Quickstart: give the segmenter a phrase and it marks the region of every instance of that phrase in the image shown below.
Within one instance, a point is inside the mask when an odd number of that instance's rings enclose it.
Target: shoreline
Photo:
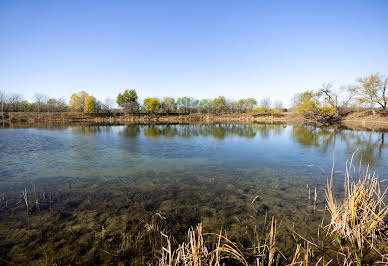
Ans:
[[[29,112],[12,112],[6,114],[6,118],[3,124],[16,124],[20,123],[27,124],[39,123],[48,124],[80,123],[97,124],[120,124],[124,125],[129,124],[148,124],[171,123],[177,124],[184,123],[257,123],[280,124],[303,124],[339,126],[343,126],[356,129],[379,130],[388,130],[388,116],[380,114],[371,114],[367,112],[358,112],[352,113],[344,117],[341,121],[330,124],[324,124],[309,120],[304,119],[303,117],[290,112],[273,115],[247,114],[154,114],[134,114],[112,113],[87,114],[71,112],[49,112],[45,113]]]
[[[12,112],[6,114],[5,122],[75,122],[113,123],[160,122],[170,123],[193,122],[203,122],[207,123],[212,122],[283,122],[283,123],[291,121],[296,122],[300,122],[304,120],[290,113],[284,113],[276,115],[239,114],[134,114],[112,113],[87,114],[70,112],[49,112],[45,113],[27,112]]]

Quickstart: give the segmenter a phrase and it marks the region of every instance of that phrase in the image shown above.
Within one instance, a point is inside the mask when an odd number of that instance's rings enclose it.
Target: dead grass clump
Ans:
[[[343,199],[337,200],[334,195],[333,188],[333,181],[334,165],[331,176],[327,183],[326,196],[326,207],[330,214],[330,222],[325,226],[323,225],[324,219],[318,229],[317,239],[309,240],[289,228],[297,242],[294,254],[287,257],[282,254],[277,245],[277,223],[273,217],[270,226],[266,226],[266,219],[261,233],[258,233],[255,226],[255,239],[252,248],[241,248],[242,253],[237,245],[221,234],[207,233],[202,233],[202,225],[198,224],[196,230],[190,229],[187,234],[186,241],[174,249],[171,244],[171,238],[162,233],[167,242],[161,253],[159,260],[159,266],[196,265],[212,266],[236,264],[262,266],[282,265],[299,266],[317,265],[315,266],[340,265],[388,265],[387,245],[388,241],[388,227],[387,223],[388,209],[385,198],[387,191],[381,191],[379,179],[375,175],[371,175],[368,170],[361,174],[361,169],[357,174],[357,179],[352,178],[352,173],[356,172],[351,160],[346,166]],[[323,227],[327,233],[325,234],[318,233]],[[213,240],[208,238],[214,236]]]
[[[248,265],[248,264],[241,252],[236,245],[220,232],[219,234],[212,233],[204,234],[202,231],[202,225],[200,222],[197,226],[195,231],[192,227],[188,232],[186,241],[179,245],[177,249],[173,249],[171,243],[171,238],[163,233],[161,233],[166,240],[167,246],[162,248],[162,252],[158,266],[170,266],[183,265],[200,266],[198,265],[215,266],[222,265],[221,263],[222,259],[232,259],[237,261],[244,265]],[[216,242],[213,244],[214,248],[211,248],[212,245],[211,240],[207,243],[204,239],[212,236],[216,238]]]
[[[269,230],[265,228],[266,226],[266,218],[263,227],[263,232],[260,234],[255,231],[256,239],[256,244],[253,249],[253,254],[255,257],[255,266],[264,266],[279,265],[280,258],[282,257],[285,259],[284,255],[279,251],[276,244],[277,236],[277,223],[273,216],[272,221]]]
[[[379,180],[374,174],[372,175],[366,170],[365,175],[360,172],[357,180],[353,179],[352,174],[355,170],[351,160],[346,166],[344,187],[345,191],[343,200],[339,202],[334,198],[332,189],[333,187],[333,171],[327,185],[326,195],[327,207],[331,215],[331,219],[328,225],[328,234],[332,236],[340,244],[339,254],[348,260],[352,260],[357,261],[358,266],[362,264],[364,256],[371,252],[376,252],[382,256],[377,247],[386,245],[387,237],[386,233],[387,225],[385,218],[388,213],[388,206],[385,205],[386,190],[381,193]]]

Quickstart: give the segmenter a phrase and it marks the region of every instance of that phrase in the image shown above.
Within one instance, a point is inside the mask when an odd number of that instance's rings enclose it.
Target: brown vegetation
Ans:
[[[295,239],[300,239],[300,243],[296,243],[294,256],[290,258],[285,257],[277,246],[277,227],[276,220],[273,218],[269,229],[253,248],[240,251],[238,245],[222,235],[222,229],[219,234],[211,233],[202,233],[202,224],[198,225],[196,233],[193,229],[189,230],[186,241],[173,250],[171,243],[171,238],[162,233],[167,240],[167,247],[163,247],[159,262],[159,266],[192,265],[223,265],[232,258],[231,264],[264,266],[279,265],[298,265],[302,266],[315,265],[376,265],[388,265],[388,252],[386,244],[388,239],[388,225],[386,220],[388,209],[385,198],[387,190],[381,192],[379,178],[369,174],[368,169],[363,174],[359,169],[359,176],[356,181],[351,174],[356,171],[351,161],[346,167],[344,187],[345,191],[343,201],[336,201],[333,191],[333,180],[334,164],[331,176],[327,183],[326,194],[326,208],[329,212],[331,217],[328,225],[319,227],[317,236],[314,240],[302,236],[290,228],[289,230],[295,235]],[[217,236],[216,241],[204,240],[208,236]],[[322,237],[320,234],[320,230],[327,232]]]
[[[202,122],[206,123],[213,122],[252,123],[257,122],[274,123],[291,123],[310,122],[319,123],[320,120],[310,116],[304,116],[291,112],[283,112],[276,114],[265,114],[249,113],[241,114],[237,113],[231,114],[180,114],[176,113],[166,114],[131,114],[119,112],[92,114],[88,114],[77,112],[11,112],[4,115],[5,122],[27,122],[31,123],[40,122],[84,122],[121,124],[132,123],[175,123]],[[375,128],[388,128],[388,113],[381,111],[371,111],[357,111],[351,112],[337,120],[336,123],[354,125],[360,125]]]
[[[113,113],[87,114],[75,112],[58,112],[48,113],[26,112],[15,112],[11,113],[7,113],[5,119],[9,122],[85,122],[108,123],[155,122],[168,122],[172,123],[189,122],[281,122],[300,121],[300,117],[294,116],[290,113],[283,113],[271,115],[253,114],[184,114],[135,114]]]

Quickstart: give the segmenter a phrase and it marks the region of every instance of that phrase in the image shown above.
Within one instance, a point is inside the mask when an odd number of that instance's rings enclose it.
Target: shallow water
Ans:
[[[346,160],[350,159],[353,153],[357,168],[361,157],[363,166],[370,165],[384,181],[388,168],[388,145],[384,143],[385,131],[358,131],[347,128],[300,125],[264,124],[171,124],[167,125],[57,125],[46,126],[22,125],[0,129],[0,257],[3,261],[45,263],[103,263],[123,261],[130,264],[140,264],[154,260],[151,229],[181,235],[191,226],[201,222],[208,231],[219,231],[221,227],[228,232],[228,236],[248,247],[253,243],[251,228],[264,223],[265,217],[274,216],[285,224],[284,234],[280,233],[280,243],[286,251],[292,240],[286,237],[287,226],[294,226],[300,233],[310,234],[324,215],[324,188],[334,160],[336,192],[341,193]],[[312,200],[317,189],[317,201]],[[311,189],[310,200],[306,185]],[[26,191],[27,205],[22,191]]]

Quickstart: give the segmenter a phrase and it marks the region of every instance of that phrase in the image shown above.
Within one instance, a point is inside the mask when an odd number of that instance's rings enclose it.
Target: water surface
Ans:
[[[363,131],[337,127],[317,127],[309,125],[257,124],[170,124],[166,125],[57,125],[38,127],[33,125],[0,129],[0,249],[0,257],[7,261],[23,262],[32,260],[38,263],[43,261],[69,263],[104,263],[126,259],[127,263],[140,264],[152,259],[151,232],[157,230],[179,235],[198,222],[202,222],[208,231],[218,231],[221,227],[227,231],[229,236],[249,247],[254,241],[251,237],[254,225],[262,224],[266,218],[273,216],[307,234],[323,217],[325,184],[334,158],[336,166],[335,180],[337,193],[341,193],[345,163],[354,154],[354,161],[368,165],[379,173],[380,177],[384,181],[388,165],[387,145],[384,141],[385,131]],[[280,243],[286,250],[291,240],[280,233]],[[313,191],[317,189],[317,202],[313,200]],[[22,191],[27,193],[28,210]],[[120,254],[119,259],[107,253]],[[311,194],[309,199],[308,186]]]

